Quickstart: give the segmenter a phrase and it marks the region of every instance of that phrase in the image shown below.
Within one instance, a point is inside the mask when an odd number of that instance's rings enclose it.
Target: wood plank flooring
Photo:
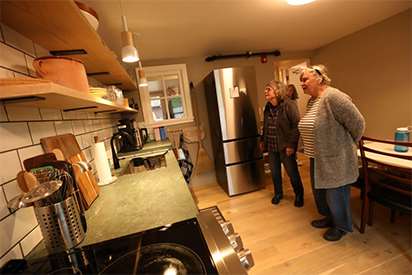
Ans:
[[[352,193],[352,207],[354,226],[354,232],[347,235],[339,242],[327,242],[322,237],[324,230],[310,227],[310,221],[318,217],[310,189],[310,184],[308,170],[308,160],[303,156],[299,156],[303,164],[300,169],[305,188],[305,207],[296,209],[293,205],[294,196],[288,178],[283,179],[284,198],[279,205],[275,206],[270,203],[273,193],[273,188],[270,177],[267,175],[265,188],[255,192],[229,198],[216,182],[213,166],[203,149],[200,152],[198,166],[190,184],[190,187],[200,209],[211,206],[217,205],[226,219],[231,221],[236,231],[240,234],[245,246],[250,249],[255,261],[255,266],[250,270],[249,274],[366,274],[370,275],[381,274],[385,275],[394,274],[412,274],[411,216],[406,215],[398,217],[394,224],[389,222],[389,210],[376,204],[376,212],[373,227],[367,227],[365,234],[360,234],[358,230],[360,209],[359,191],[353,188]]]

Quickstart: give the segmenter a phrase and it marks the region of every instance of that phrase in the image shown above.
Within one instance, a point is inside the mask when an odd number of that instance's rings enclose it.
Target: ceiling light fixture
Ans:
[[[137,49],[134,45],[133,38],[133,33],[128,30],[127,21],[126,17],[123,12],[123,8],[122,1],[120,1],[122,14],[122,19],[124,31],[123,30],[121,34],[122,40],[122,47],[121,51],[122,61],[126,63],[132,63],[137,62],[140,60]]]
[[[298,6],[307,4],[316,1],[314,0],[287,0],[287,2],[289,5]]]

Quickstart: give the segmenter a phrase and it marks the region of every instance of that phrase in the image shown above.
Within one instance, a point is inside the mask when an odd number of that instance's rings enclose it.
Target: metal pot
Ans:
[[[43,57],[37,58],[33,61],[33,66],[35,69],[38,76],[45,79],[50,80],[58,84],[80,91],[88,93],[89,91],[89,87],[86,73],[85,68],[82,62],[73,58],[63,57],[45,56],[47,57]]]

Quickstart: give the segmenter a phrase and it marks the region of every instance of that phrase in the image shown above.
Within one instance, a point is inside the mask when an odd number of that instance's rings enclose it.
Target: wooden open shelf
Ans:
[[[18,84],[15,85],[11,84],[3,85],[0,81],[0,102],[6,105],[12,104],[15,106],[22,106],[44,108],[54,108],[61,109],[66,112],[71,111],[76,111],[80,110],[99,113],[102,112],[137,112],[137,110],[119,105],[107,100],[79,91],[75,90],[50,82],[45,81],[40,83]]]
[[[56,1],[30,0],[2,0],[0,3],[0,15],[1,21],[23,35],[29,38],[38,44],[51,51],[62,50],[72,50],[83,49],[88,53],[84,55],[70,55],[70,57],[80,59],[84,64],[88,74],[93,74],[107,72],[109,74],[93,75],[94,78],[106,85],[116,85],[124,90],[136,90],[136,82],[132,80],[126,70],[119,62],[116,55],[105,45],[98,34],[91,26],[83,16],[73,0],[60,0]]]

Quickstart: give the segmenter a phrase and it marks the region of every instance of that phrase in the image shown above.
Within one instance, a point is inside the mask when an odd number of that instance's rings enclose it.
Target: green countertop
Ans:
[[[166,156],[166,167],[162,167],[154,170],[139,172],[136,174],[128,174],[118,177],[117,181],[112,184],[100,187],[100,195],[86,212],[87,222],[88,227],[85,239],[79,246],[83,246],[131,234],[137,232],[157,227],[162,225],[176,222],[195,217],[198,211],[190,192],[187,186],[172,150],[169,150]],[[29,256],[32,257],[37,257],[45,253],[44,245],[40,244]],[[165,144],[164,142],[150,145],[143,149],[151,148],[149,149],[164,148]],[[125,165],[129,161],[123,160],[120,164]]]
[[[140,172],[136,174],[126,175],[120,176],[117,181],[113,184],[101,187],[101,192],[98,198],[86,213],[88,227],[88,231],[85,239],[81,245],[87,245],[145,230],[166,224],[172,223],[190,218],[195,217],[197,213],[197,209],[172,151],[169,151],[166,155],[166,159],[167,167],[164,167],[149,171]]]

